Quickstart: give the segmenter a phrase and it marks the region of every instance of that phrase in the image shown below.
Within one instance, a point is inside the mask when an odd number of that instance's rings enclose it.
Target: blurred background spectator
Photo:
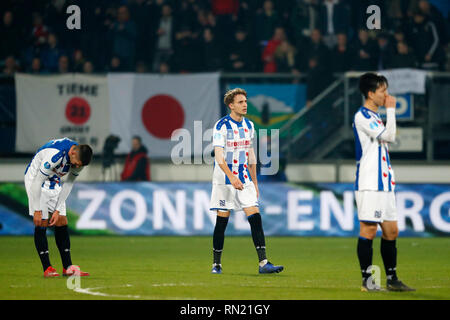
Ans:
[[[134,136],[132,139],[132,148],[131,152],[127,155],[121,176],[121,181],[150,181],[150,164],[149,160],[147,156],[147,149],[142,143],[142,139],[138,136]]]

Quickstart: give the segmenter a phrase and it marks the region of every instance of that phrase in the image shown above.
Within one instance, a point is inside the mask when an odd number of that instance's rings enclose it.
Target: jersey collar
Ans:
[[[244,121],[244,117],[243,117],[241,122],[235,121],[229,114],[228,116],[229,120],[233,122],[238,125],[242,125],[243,121]]]
[[[377,113],[367,108],[362,105],[361,108],[362,109],[368,112],[373,114],[378,117],[379,117],[381,116]]]

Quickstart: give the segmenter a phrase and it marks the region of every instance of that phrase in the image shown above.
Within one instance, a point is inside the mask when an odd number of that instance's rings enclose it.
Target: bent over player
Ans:
[[[215,160],[213,173],[210,209],[217,211],[216,223],[213,236],[213,261],[212,273],[218,274],[222,273],[221,257],[224,244],[224,235],[230,214],[230,210],[244,210],[251,228],[252,237],[259,259],[259,273],[277,273],[283,271],[283,266],[275,266],[266,259],[265,240],[261,217],[258,206],[259,193],[256,172],[256,159],[252,143],[255,133],[254,124],[243,116],[247,113],[247,94],[245,90],[237,88],[227,92],[224,97],[224,103],[230,108],[231,113],[217,121],[213,130],[213,143],[215,155]]]
[[[396,202],[394,193],[395,185],[394,173],[390,161],[387,144],[395,141],[396,133],[396,124],[395,113],[396,99],[388,94],[388,80],[383,76],[372,73],[366,73],[360,77],[359,86],[361,92],[365,98],[365,102],[356,113],[354,117],[353,128],[355,138],[357,167],[356,168],[355,196],[360,224],[360,232],[357,247],[357,253],[363,278],[361,291],[378,291],[382,289],[377,284],[370,281],[371,277],[372,253],[372,242],[376,235],[378,223],[382,228],[381,253],[385,269],[387,281],[387,289],[391,291],[414,291],[399,280],[396,273],[397,257],[396,239],[398,234]],[[385,105],[387,116],[385,127],[379,115],[378,108]]]
[[[26,168],[24,180],[29,204],[29,213],[32,217],[35,225],[34,240],[44,271],[44,277],[54,277],[59,275],[50,263],[46,230],[50,226],[55,226],[55,239],[63,264],[63,275],[67,276],[75,273],[82,276],[88,276],[88,272],[82,272],[78,266],[72,265],[70,250],[70,240],[68,231],[65,202],[72,188],[73,184],[83,167],[90,163],[92,156],[92,148],[87,145],[81,145],[67,138],[50,141],[40,148]],[[67,174],[66,180],[61,188],[61,178]],[[49,222],[49,212],[51,217]]]

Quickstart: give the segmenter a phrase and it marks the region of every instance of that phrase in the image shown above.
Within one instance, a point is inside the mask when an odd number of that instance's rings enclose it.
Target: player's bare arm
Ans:
[[[249,153],[248,157],[249,169],[249,173],[251,177],[255,187],[257,194],[258,199],[259,197],[259,190],[258,186],[256,170],[256,166],[257,162],[255,153],[253,148],[250,148],[248,152]]]

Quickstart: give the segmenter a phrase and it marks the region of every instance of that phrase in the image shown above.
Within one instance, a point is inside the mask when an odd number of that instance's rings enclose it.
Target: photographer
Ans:
[[[142,145],[141,137],[135,135],[132,139],[132,151],[127,155],[124,166],[121,176],[121,181],[150,181],[150,168],[149,160],[147,156],[147,151],[146,147]]]
[[[114,152],[118,145],[121,139],[114,135],[109,135],[106,139],[104,143],[102,159],[102,171],[103,181],[118,181],[118,174],[116,166],[115,157]]]

